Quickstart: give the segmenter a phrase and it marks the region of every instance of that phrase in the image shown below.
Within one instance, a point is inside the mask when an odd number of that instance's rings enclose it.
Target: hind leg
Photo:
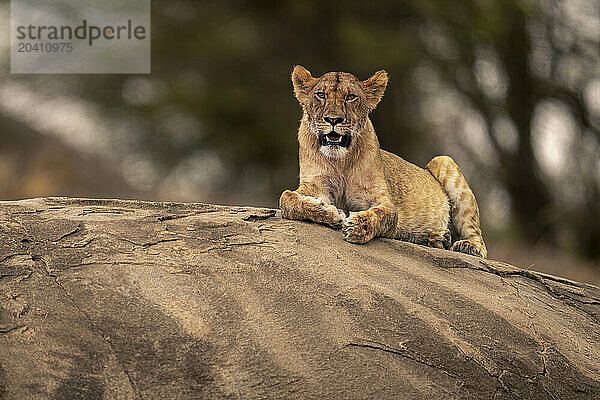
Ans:
[[[448,195],[451,206],[451,220],[459,235],[460,239],[452,245],[451,250],[486,258],[487,250],[482,235],[480,226],[479,209],[474,195],[459,168],[452,158],[445,156],[439,156],[432,159],[428,164],[426,168],[437,180]]]

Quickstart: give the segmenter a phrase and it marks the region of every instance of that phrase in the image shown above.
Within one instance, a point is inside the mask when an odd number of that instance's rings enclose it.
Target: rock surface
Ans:
[[[281,219],[275,210],[198,204],[156,203],[134,201],[49,198],[0,203],[0,399],[252,399],[256,398],[373,399],[395,398],[416,399],[600,399],[600,288],[517,268],[510,265],[381,238],[362,246],[344,242],[340,232],[315,224]]]

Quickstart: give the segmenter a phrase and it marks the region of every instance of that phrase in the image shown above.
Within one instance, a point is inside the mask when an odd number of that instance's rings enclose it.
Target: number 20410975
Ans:
[[[43,53],[60,53],[65,52],[69,53],[73,51],[72,43],[64,42],[47,43],[39,42],[32,43],[28,42],[22,42],[18,44],[17,52],[24,52],[28,53],[32,52]]]

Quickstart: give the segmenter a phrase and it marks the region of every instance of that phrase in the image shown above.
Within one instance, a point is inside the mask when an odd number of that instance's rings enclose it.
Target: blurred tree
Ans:
[[[316,1],[173,0],[152,2],[152,74],[148,76],[112,76],[16,77],[40,92],[74,94],[100,107],[106,117],[118,121],[111,150],[118,154],[128,172],[147,166],[153,173],[142,174],[146,185],[163,188],[164,198],[185,192],[188,200],[210,196],[228,201],[244,201],[275,205],[281,189],[293,186],[297,178],[296,130],[301,113],[291,91],[289,76],[294,64],[303,64],[317,76],[332,70],[345,70],[363,78],[384,67],[392,77],[385,97],[372,116],[383,147],[423,166],[434,154],[449,153],[458,159],[482,203],[483,221],[501,221],[495,230],[488,222],[490,234],[510,234],[530,242],[542,241],[600,260],[600,8],[596,0],[466,0],[461,2],[440,0]],[[493,215],[500,207],[507,211],[494,219]]]
[[[454,13],[448,8],[438,7],[433,14],[436,22],[457,43],[458,55],[454,61],[432,56],[445,79],[468,99],[471,105],[484,119],[488,138],[493,152],[490,156],[499,161],[493,176],[503,184],[510,195],[514,220],[521,236],[530,241],[544,240],[555,246],[565,237],[569,245],[588,257],[600,258],[600,212],[598,171],[600,127],[598,114],[593,115],[584,103],[583,93],[586,86],[599,78],[600,23],[586,29],[580,29],[568,20],[569,7],[581,7],[570,11],[582,17],[581,13],[591,12],[590,19],[598,16],[599,6],[584,2],[563,1],[553,7],[549,3],[515,1],[481,2],[475,1],[459,13]],[[576,143],[586,142],[591,148],[592,159],[577,159],[577,145],[561,150],[569,153],[570,159],[561,167],[578,170],[566,187],[560,187],[568,182],[555,182],[541,168],[543,154],[536,155],[535,127],[533,123],[536,109],[547,100],[556,100],[564,105],[563,112],[575,122]],[[518,136],[515,148],[503,147],[493,128],[494,123],[502,116],[506,117],[515,126]],[[578,197],[568,192],[580,191],[582,186],[586,188],[580,200],[581,208],[561,203],[560,197],[566,193],[568,198]],[[489,62],[503,82],[496,82],[477,67],[483,62]],[[507,85],[506,93],[499,96],[488,85]],[[467,71],[466,79],[470,84],[463,84],[457,79],[460,71]],[[578,65],[561,66],[567,58]],[[571,43],[559,45],[569,35]],[[580,75],[575,79],[568,76],[575,73]],[[541,55],[545,47],[548,51]]]

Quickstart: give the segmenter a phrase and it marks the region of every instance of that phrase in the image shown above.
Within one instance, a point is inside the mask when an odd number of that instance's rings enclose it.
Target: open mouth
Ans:
[[[351,139],[349,135],[340,135],[338,132],[332,131],[327,134],[319,134],[319,142],[321,146],[327,146],[334,145],[342,147],[349,147]]]

